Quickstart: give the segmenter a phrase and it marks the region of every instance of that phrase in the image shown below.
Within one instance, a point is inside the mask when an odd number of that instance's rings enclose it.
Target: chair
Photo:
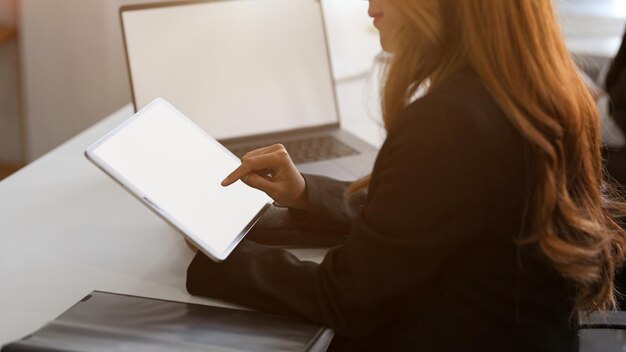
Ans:
[[[626,352],[626,311],[617,311],[615,312],[610,312],[605,315],[598,313],[594,313],[589,317],[585,319],[581,319],[579,332],[580,342],[579,352]]]

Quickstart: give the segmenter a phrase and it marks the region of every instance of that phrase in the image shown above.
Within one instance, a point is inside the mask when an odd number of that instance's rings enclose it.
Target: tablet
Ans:
[[[239,159],[165,100],[157,98],[140,111],[104,136],[85,151],[86,157],[157,214],[177,229],[203,252],[215,261],[224,261],[272,202],[271,198],[261,191],[252,188],[239,181],[228,187],[221,187],[221,181],[241,164]]]

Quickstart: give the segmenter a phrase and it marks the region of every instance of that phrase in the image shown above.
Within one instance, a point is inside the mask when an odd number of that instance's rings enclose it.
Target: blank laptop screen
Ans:
[[[165,98],[215,138],[226,139],[338,123],[332,76],[319,0],[219,0],[171,6],[148,8],[126,8],[121,11],[134,98],[138,110],[157,97]]]

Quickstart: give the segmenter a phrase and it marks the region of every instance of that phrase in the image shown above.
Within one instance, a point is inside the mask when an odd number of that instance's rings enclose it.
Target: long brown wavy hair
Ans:
[[[517,240],[519,246],[537,245],[553,268],[576,287],[575,309],[587,312],[615,308],[614,276],[623,263],[626,232],[620,227],[626,208],[603,179],[599,135],[599,120],[594,102],[566,48],[558,25],[551,0],[387,0],[403,17],[391,45],[393,49],[386,70],[382,99],[383,120],[387,129],[393,124],[395,116],[414,100],[419,88],[428,85],[431,89],[455,72],[469,66],[478,74],[486,88],[510,121],[531,147],[534,173],[532,194],[527,205],[525,234]],[[367,176],[348,187],[347,196],[367,187],[370,181]]]

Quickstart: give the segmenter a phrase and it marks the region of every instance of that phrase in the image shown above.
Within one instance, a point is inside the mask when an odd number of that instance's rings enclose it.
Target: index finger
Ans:
[[[251,165],[250,167],[248,163],[243,163],[232,172],[222,181],[221,185],[225,187],[230,185],[232,184],[243,177],[251,172],[252,170]]]
[[[242,164],[229,175],[222,183],[223,186],[228,186],[240,179],[253,172],[258,173],[262,176],[272,175],[274,170],[278,168],[281,160],[274,154],[267,154],[254,157],[242,157]]]

